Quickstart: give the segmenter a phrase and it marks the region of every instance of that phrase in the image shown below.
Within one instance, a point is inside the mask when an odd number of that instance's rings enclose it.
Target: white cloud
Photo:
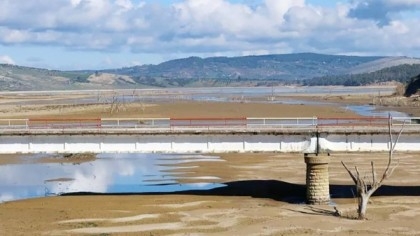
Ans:
[[[70,2],[72,6],[76,6],[79,5],[82,0],[70,0]]]
[[[255,5],[248,5],[246,0],[240,3],[226,0],[181,0],[169,5],[162,5],[154,1],[114,0],[16,0],[12,1],[0,1],[0,45],[17,45],[56,46],[72,50],[101,51],[145,53],[167,55],[245,55],[255,52],[279,53],[308,51],[347,54],[351,52],[359,52],[364,54],[387,55],[407,54],[420,55],[419,30],[420,21],[419,17],[403,19],[400,14],[420,8],[420,0],[354,0],[328,7],[312,4],[310,0],[268,0],[254,1]]]
[[[116,0],[115,3],[116,5],[121,7],[126,10],[129,10],[133,8],[134,7],[132,2],[130,1],[132,0]]]
[[[0,55],[0,63],[3,64],[9,64],[14,65],[15,63],[15,62],[10,56],[4,55]]]
[[[276,22],[283,22],[283,16],[293,7],[304,7],[305,5],[305,1],[303,0],[284,0],[280,1],[276,0],[265,0],[265,7],[267,11],[269,14],[270,19],[274,20]]]

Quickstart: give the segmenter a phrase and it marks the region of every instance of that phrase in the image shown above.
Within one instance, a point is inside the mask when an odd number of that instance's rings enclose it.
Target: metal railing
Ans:
[[[173,127],[246,127],[247,123],[247,119],[245,118],[171,118],[170,121],[170,126]]]
[[[335,126],[387,126],[388,124],[389,119],[388,118],[376,117],[356,117],[358,118],[351,117],[345,118],[339,117],[341,118],[317,118],[317,126],[320,127],[326,126],[330,127]]]
[[[252,117],[251,118],[247,118],[247,127],[250,128],[265,128],[269,127],[276,128],[299,128],[316,127],[317,123],[317,117],[293,117],[289,118],[281,117],[259,118],[256,118]]]
[[[27,128],[32,129],[73,129],[96,128],[101,128],[101,119],[99,118],[79,118],[81,119],[75,118],[64,119],[60,118],[50,118],[46,119],[42,118],[32,118],[27,120]]]
[[[133,129],[142,128],[166,127],[169,127],[169,124],[170,118],[102,118],[101,121],[101,128],[135,128]]]
[[[239,130],[250,129],[254,130],[275,129],[299,129],[325,127],[358,127],[362,126],[379,127],[384,127],[388,125],[388,118],[374,117],[362,117],[334,118],[302,117],[259,117],[240,117],[238,118],[91,118],[82,118],[76,119],[58,118],[46,119],[42,118],[18,119],[0,119],[0,130],[14,130],[47,129],[58,129],[62,130],[69,129],[123,129],[127,130],[132,129],[164,129],[173,130],[178,129],[191,130],[212,129]],[[420,117],[391,117],[391,123],[394,127],[403,124],[417,128],[416,125],[420,127]]]
[[[29,119],[0,119],[0,128],[5,129],[28,129],[28,123]]]
[[[392,117],[392,125],[409,125],[407,126],[414,125],[420,125],[420,117]]]

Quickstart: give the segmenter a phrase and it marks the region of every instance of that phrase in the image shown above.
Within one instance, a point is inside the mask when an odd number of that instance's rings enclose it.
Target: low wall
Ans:
[[[319,138],[319,146],[323,151],[332,152],[374,152],[387,151],[390,149],[390,145],[389,138],[388,134],[321,134]],[[396,146],[395,151],[420,151],[420,134],[413,133],[409,134],[402,134]],[[394,135],[394,141],[397,135]]]
[[[266,151],[283,152],[302,152],[304,149],[310,151],[311,141],[309,137],[302,135],[288,136],[280,135],[187,135],[177,134],[179,135],[39,135],[17,136],[0,136],[0,153],[78,153],[83,152],[106,153],[122,152],[163,153],[187,153],[200,152],[204,153],[221,152],[262,152]]]
[[[44,134],[0,135],[0,153],[6,154],[19,153],[78,153],[85,152],[102,153],[131,152],[154,153],[198,153],[249,152],[290,152],[313,153],[319,150],[331,152],[354,152],[387,151],[389,147],[388,134],[362,134],[306,133],[284,134],[272,133],[256,134],[252,133],[240,134],[184,134],[85,134],[81,135],[73,134]],[[396,149],[398,151],[420,151],[420,134],[412,133],[402,135]]]

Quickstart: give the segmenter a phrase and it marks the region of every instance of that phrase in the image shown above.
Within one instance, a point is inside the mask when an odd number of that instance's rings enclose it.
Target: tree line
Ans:
[[[329,86],[333,85],[352,86],[359,86],[375,84],[392,81],[400,82],[405,84],[411,81],[410,79],[420,74],[420,64],[415,64],[411,65],[405,64],[403,65],[395,66],[382,69],[374,72],[357,74],[330,75],[319,77],[315,77],[311,79],[302,80],[301,84],[305,86]]]

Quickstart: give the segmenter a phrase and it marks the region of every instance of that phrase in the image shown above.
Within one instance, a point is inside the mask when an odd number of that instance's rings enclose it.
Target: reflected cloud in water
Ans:
[[[115,193],[171,192],[189,190],[208,189],[225,186],[217,182],[218,178],[214,176],[181,177],[184,173],[191,172],[200,162],[209,161],[224,161],[218,157],[199,155],[171,155],[149,154],[98,154],[96,161],[80,163],[41,163],[37,161],[38,156],[31,156],[27,157],[33,162],[0,166],[0,201],[7,201],[76,192]],[[176,180],[181,179],[196,180],[198,183],[181,184]],[[194,165],[182,166],[187,163],[198,163]]]

